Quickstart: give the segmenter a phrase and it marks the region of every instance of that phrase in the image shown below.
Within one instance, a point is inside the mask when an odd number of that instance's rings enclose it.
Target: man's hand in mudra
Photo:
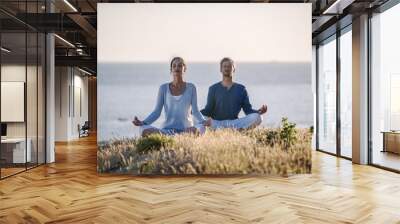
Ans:
[[[267,109],[267,105],[262,105],[258,111],[259,114],[261,115],[265,113],[266,113],[268,108]]]

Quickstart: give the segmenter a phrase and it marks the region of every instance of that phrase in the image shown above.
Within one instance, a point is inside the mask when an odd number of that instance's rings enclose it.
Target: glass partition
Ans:
[[[0,65],[0,91],[1,89],[0,106],[1,135],[0,154],[0,177],[1,179],[39,165],[45,163],[45,69],[45,61],[46,57],[45,46],[46,42],[44,33],[16,19],[10,14],[6,14],[0,11],[0,44],[1,48]],[[0,7],[14,10],[20,17],[24,13],[44,13],[44,1],[0,1]]]

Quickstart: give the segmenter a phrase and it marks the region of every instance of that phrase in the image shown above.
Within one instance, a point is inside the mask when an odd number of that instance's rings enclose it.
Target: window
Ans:
[[[318,122],[318,145],[320,150],[332,153],[336,153],[336,40],[336,36],[333,36],[324,43],[319,45],[318,52]]]
[[[397,170],[400,170],[400,132],[392,132],[400,129],[400,65],[399,61],[400,43],[400,30],[397,28],[400,21],[400,5],[397,5],[379,14],[375,14],[371,19],[371,38],[372,42],[371,57],[372,61],[371,84],[371,109],[370,114],[372,123],[371,127],[372,147],[371,158],[373,164]]]
[[[340,151],[341,156],[352,158],[352,38],[351,25],[342,31],[340,38],[340,123],[340,140],[341,144]]]

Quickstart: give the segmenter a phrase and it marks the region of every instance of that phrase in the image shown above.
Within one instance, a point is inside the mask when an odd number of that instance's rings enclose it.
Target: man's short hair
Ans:
[[[220,68],[222,68],[223,63],[226,62],[230,62],[233,66],[234,67],[235,67],[235,63],[232,59],[228,57],[224,57],[220,62]]]
[[[172,66],[174,62],[174,61],[178,60],[182,61],[184,68],[185,66],[185,71],[187,67],[185,61],[182,57],[175,57],[171,60],[170,65],[170,69],[172,72]]]

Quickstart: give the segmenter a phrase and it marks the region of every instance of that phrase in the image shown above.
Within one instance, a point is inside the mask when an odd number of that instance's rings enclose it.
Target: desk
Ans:
[[[1,139],[1,159],[4,159],[6,163],[20,163],[31,162],[31,139],[27,139],[27,143],[26,152],[25,149],[25,138],[7,138],[5,139]]]
[[[380,133],[383,133],[383,152],[390,152],[400,154],[400,132],[398,131],[394,132],[390,131],[385,131]]]

